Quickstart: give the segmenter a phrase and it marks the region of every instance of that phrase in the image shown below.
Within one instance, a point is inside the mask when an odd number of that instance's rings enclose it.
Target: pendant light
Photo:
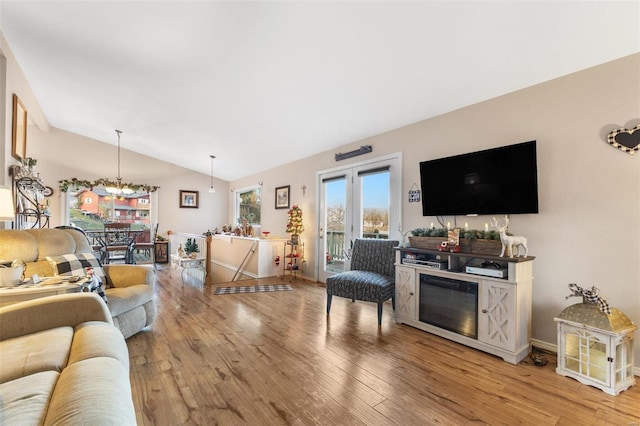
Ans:
[[[215,158],[217,158],[213,155],[210,155],[211,161],[211,171],[210,175],[211,185],[208,192],[211,193],[215,193],[216,191],[214,187],[213,186],[213,163]]]
[[[130,194],[134,192],[134,191],[125,185],[122,185],[122,178],[120,175],[120,136],[122,131],[116,129],[115,131],[117,135],[117,173],[116,182],[116,186],[110,185],[104,188],[108,193],[117,195],[124,194]]]

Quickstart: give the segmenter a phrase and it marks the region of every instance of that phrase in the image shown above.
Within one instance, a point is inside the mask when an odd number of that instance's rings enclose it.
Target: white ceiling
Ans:
[[[232,180],[469,105],[640,51],[640,10],[639,1],[511,1],[411,1],[272,1],[5,1],[0,1],[0,23],[2,32],[22,68],[51,126],[113,144],[117,141],[114,129],[123,130],[122,147],[207,174],[210,170],[210,154],[216,155],[214,176]]]

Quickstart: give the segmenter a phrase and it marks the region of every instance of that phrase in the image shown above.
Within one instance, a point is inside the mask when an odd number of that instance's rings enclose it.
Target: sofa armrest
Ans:
[[[143,284],[149,285],[153,287],[155,285],[156,275],[155,271],[151,265],[112,264],[110,265],[104,265],[103,267],[109,286],[117,288],[121,288]]]
[[[101,297],[94,293],[68,293],[70,294],[55,295],[17,303],[0,308],[0,340],[4,340],[41,331],[64,326],[74,327],[82,323],[90,321],[101,321],[113,324],[110,312]]]

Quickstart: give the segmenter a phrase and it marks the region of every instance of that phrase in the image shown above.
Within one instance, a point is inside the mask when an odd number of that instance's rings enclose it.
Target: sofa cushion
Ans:
[[[2,401],[2,407],[0,419],[0,424],[9,425],[35,425],[43,424],[46,414],[51,395],[54,389],[60,374],[55,371],[45,371],[0,384],[0,401]]]
[[[129,360],[123,335],[118,329],[109,324],[104,322],[95,321],[81,324],[75,327],[75,331],[68,361],[68,366],[86,359],[101,357],[109,357],[119,361],[129,370]]]
[[[131,310],[136,307],[141,306],[146,303],[153,300],[154,291],[151,286],[144,284],[121,288],[109,288],[105,292],[109,300],[109,309],[113,317],[115,317],[120,314]]]
[[[25,376],[45,371],[55,371],[60,372],[67,365],[72,341],[73,339],[73,327],[60,327],[0,341],[0,353],[2,357],[0,365],[0,384]]]
[[[16,259],[21,259],[25,262],[32,262],[37,260],[38,256],[38,246],[36,238],[32,235],[22,230],[3,230],[0,234],[0,262],[12,261]]]
[[[40,228],[38,229],[30,229],[23,231],[33,236],[37,240],[38,260],[44,260],[48,256],[56,256],[69,253],[76,253],[76,241],[68,232],[57,232],[61,230],[45,228]]]
[[[44,424],[67,425],[136,425],[136,418],[132,398],[128,369],[118,360],[108,357],[101,357],[83,360],[72,364],[63,370],[53,392]]]

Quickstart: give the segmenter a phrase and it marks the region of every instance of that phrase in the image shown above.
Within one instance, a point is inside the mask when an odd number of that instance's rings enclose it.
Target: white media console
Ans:
[[[511,258],[480,254],[440,252],[407,247],[396,249],[396,322],[406,324],[459,343],[498,356],[511,363],[517,364],[528,355],[531,349],[532,272],[534,257],[520,258]],[[506,269],[507,278],[492,277],[492,270],[488,271],[487,276],[463,272],[469,264],[477,266],[485,261],[493,266]]]

